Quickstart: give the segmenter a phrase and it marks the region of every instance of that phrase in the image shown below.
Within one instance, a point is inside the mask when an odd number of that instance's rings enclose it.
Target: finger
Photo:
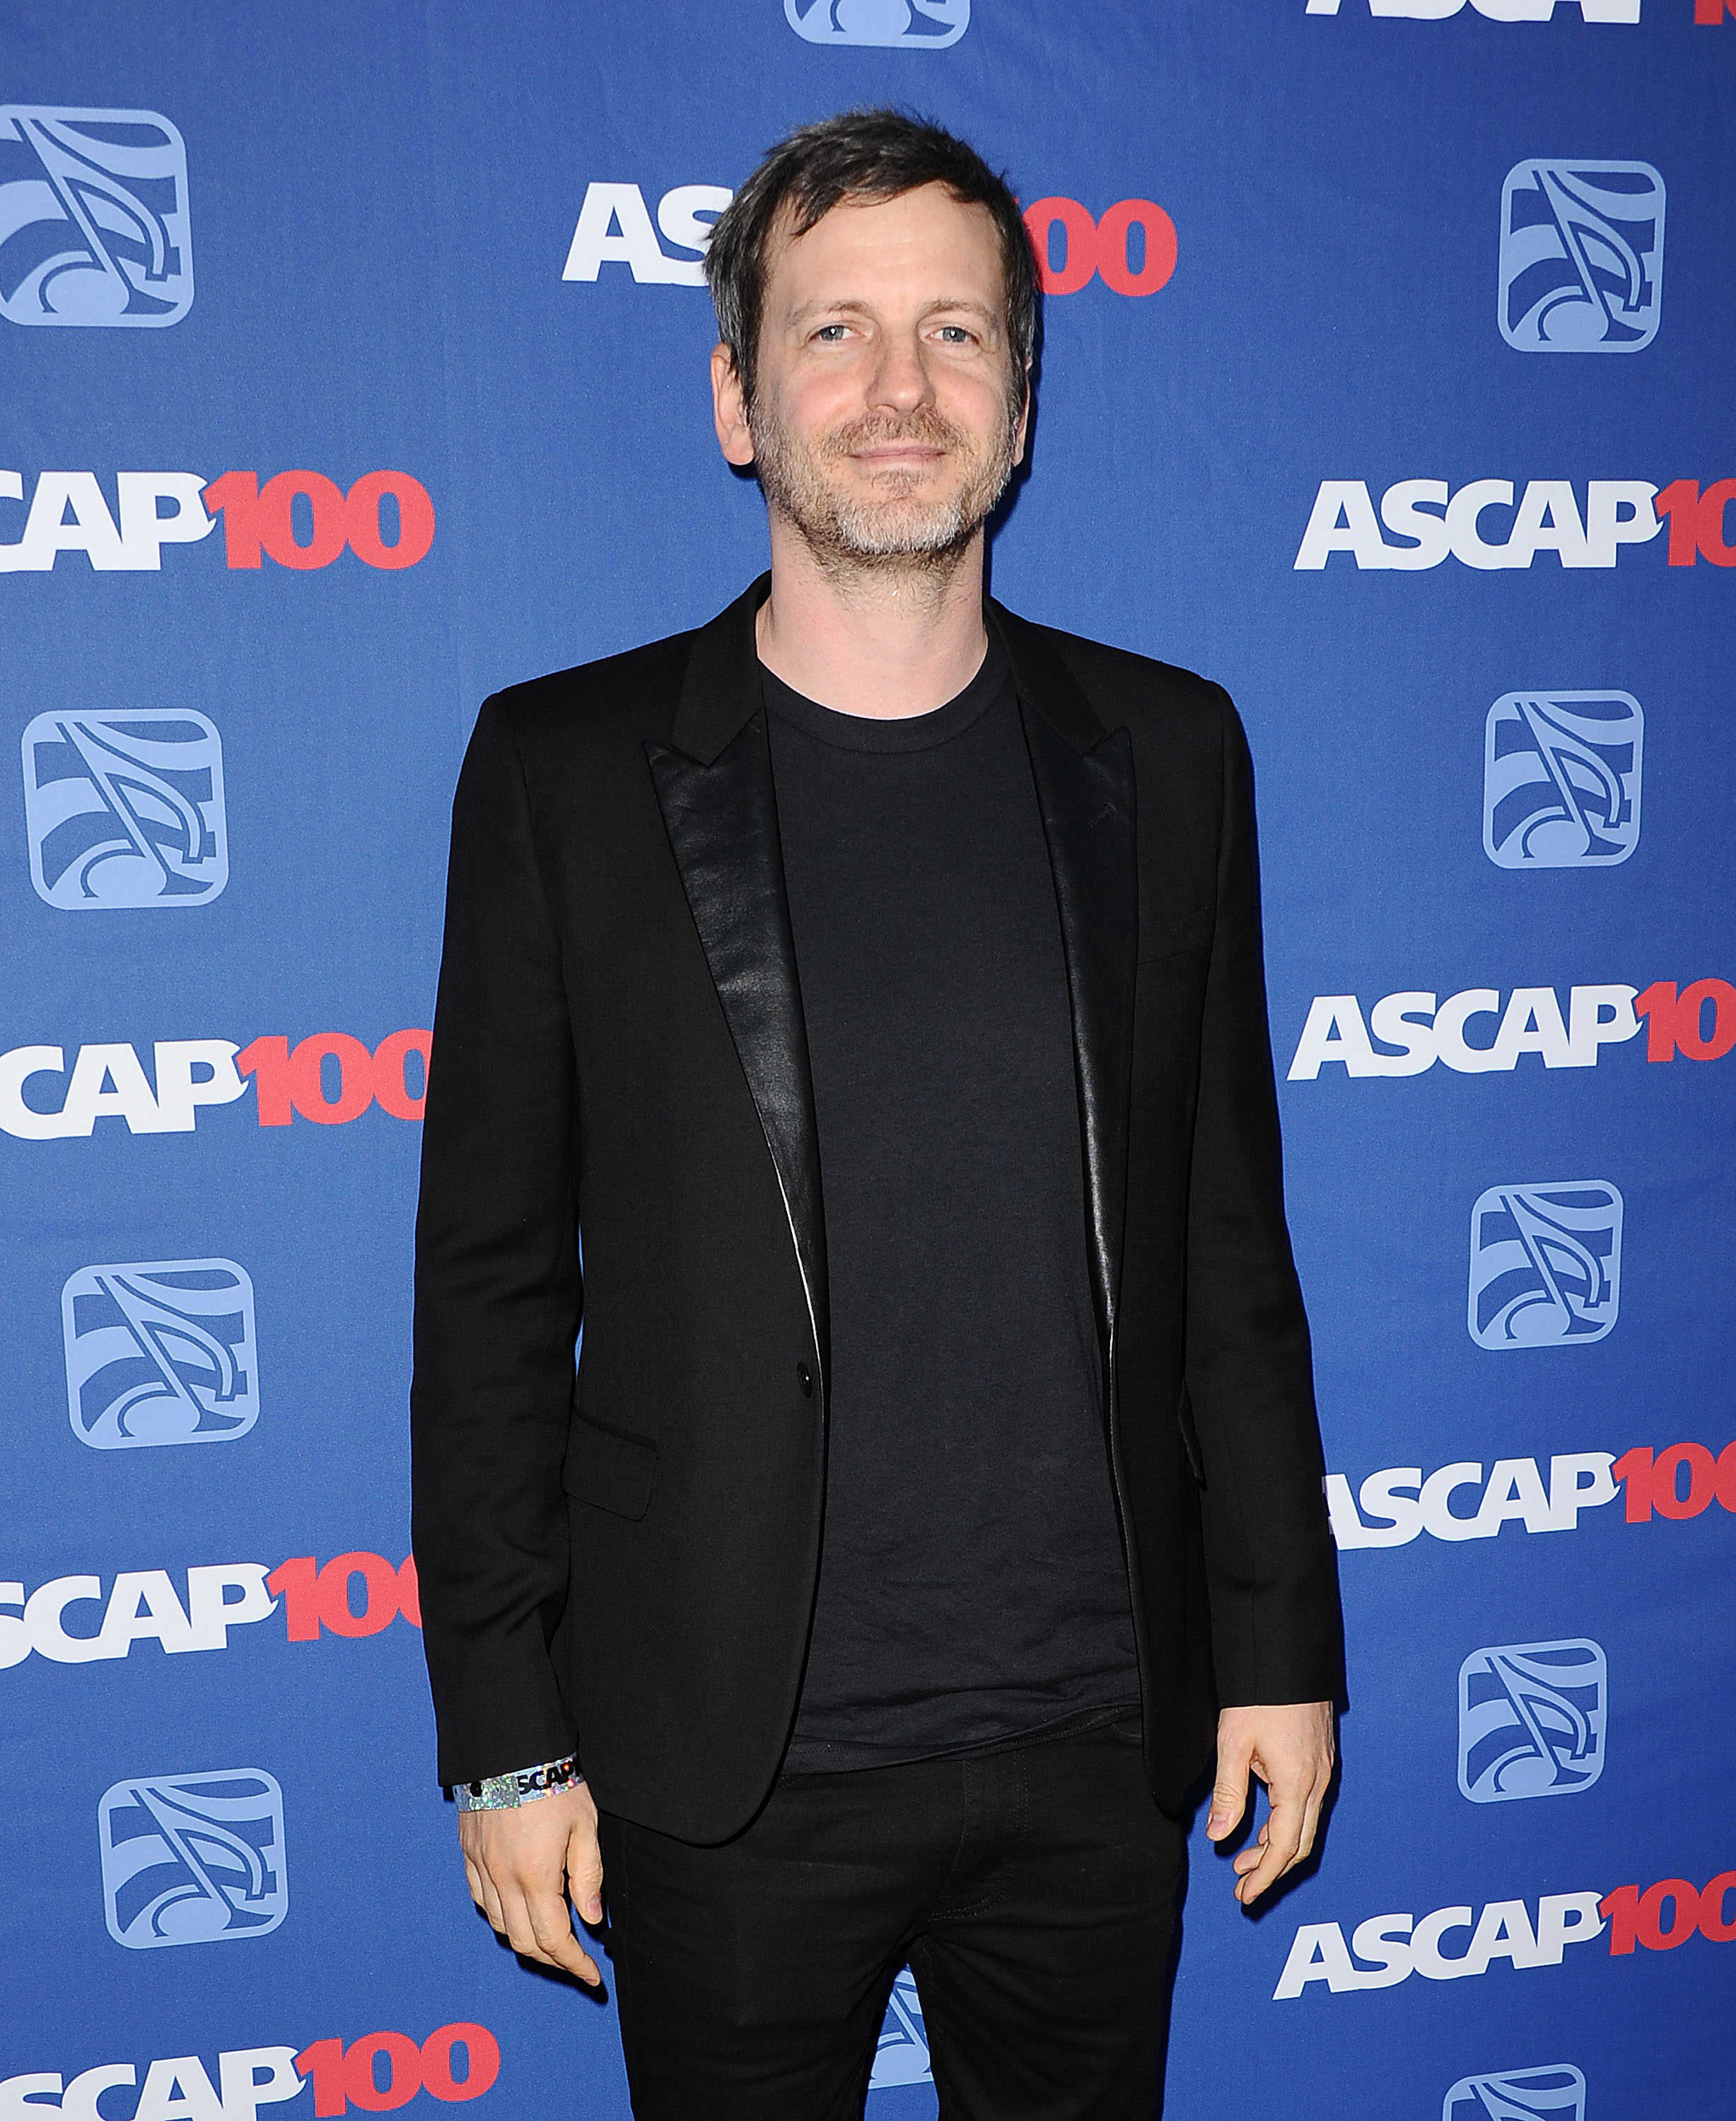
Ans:
[[[492,1877],[484,1866],[478,1862],[474,1866],[477,1880],[480,1886],[479,1902],[492,1928],[502,1935],[506,1934],[507,1919],[501,1894]]]
[[[1312,1792],[1304,1804],[1300,1844],[1295,1856],[1292,1858],[1291,1867],[1306,1859],[1314,1849],[1323,1805],[1325,1788],[1323,1784]]]
[[[1300,1840],[1302,1818],[1300,1805],[1287,1802],[1272,1806],[1262,1837],[1263,1844],[1258,1865],[1241,1879],[1236,1889],[1238,1899],[1247,1907],[1281,1876],[1295,1860]]]
[[[548,1963],[547,1957],[537,1939],[533,1916],[523,1891],[511,1886],[502,1895],[502,1920],[498,1927],[511,1948],[520,1956],[543,1963]]]
[[[1206,1831],[1207,1837],[1216,1841],[1226,1836],[1241,1819],[1246,1808],[1251,1750],[1245,1743],[1220,1750]]]
[[[600,1981],[595,1963],[580,1946],[573,1932],[565,1898],[540,1893],[522,1902],[523,1942],[516,1934],[511,1938],[515,1949],[544,1964],[559,1967],[593,1986]]]
[[[581,1920],[594,1926],[600,1923],[603,1918],[602,1890],[604,1871],[595,1829],[576,1824],[568,1840],[566,1857],[567,1890]]]

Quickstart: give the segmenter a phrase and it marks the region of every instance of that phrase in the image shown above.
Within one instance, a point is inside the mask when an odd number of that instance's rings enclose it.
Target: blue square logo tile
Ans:
[[[208,903],[222,892],[228,879],[229,856],[221,737],[208,718],[189,709],[43,714],[29,722],[22,740],[23,779],[31,877],[38,897],[56,909],[74,911],[185,907]]]
[[[1450,2088],[1444,2104],[1442,2121],[1584,2121],[1586,2085],[1582,2072],[1570,2065],[1559,2064],[1466,2077]]]
[[[259,1410],[254,1292],[247,1271],[231,1260],[211,1258],[89,1266],[72,1275],[62,1292],[63,1329],[69,1417],[73,1433],[86,1445],[102,1450],[231,1440],[253,1428]]]
[[[1483,1348],[1499,1350],[1587,1344],[1603,1339],[1614,1328],[1619,1312],[1623,1200],[1617,1189],[1608,1182],[1590,1181],[1495,1186],[1479,1196],[1472,1214],[1468,1325],[1472,1338]]]
[[[114,1942],[129,1949],[144,1950],[264,1936],[282,1925],[288,1909],[282,1790],[274,1778],[262,1769],[250,1769],[129,1778],[108,1788],[99,1802],[98,1825],[106,1926]]]
[[[1607,1717],[1607,1664],[1602,1647],[1589,1639],[1578,1639],[1481,1648],[1467,1658],[1459,1671],[1458,1782],[1462,1794],[1472,1803],[1489,1804],[1582,1792],[1596,1783],[1603,1770]]]
[[[931,2060],[921,2006],[913,1974],[908,1967],[899,1972],[893,1988],[876,2047],[869,2088],[870,2092],[931,2081]]]
[[[1612,866],[1626,860],[1639,844],[1644,721],[1639,702],[1624,692],[1508,692],[1490,708],[1486,730],[1483,817],[1484,850],[1496,865],[1515,870]]]
[[[26,326],[165,327],[179,322],[193,303],[194,287],[184,143],[172,122],[152,111],[0,105],[0,316]]]
[[[1536,158],[1523,161],[1510,172],[1502,188],[1499,324],[1508,345],[1524,352],[1634,352],[1649,345],[1657,333],[1660,313],[1666,193],[1659,170],[1645,162]]]
[[[825,44],[939,49],[958,42],[970,22],[971,0],[783,0],[788,25],[807,41]]]

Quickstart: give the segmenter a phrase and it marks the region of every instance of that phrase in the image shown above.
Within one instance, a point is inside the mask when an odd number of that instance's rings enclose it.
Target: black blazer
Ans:
[[[417,1233],[413,1534],[444,1782],[464,1781],[578,1750],[600,1806],[695,1843],[718,1843],[745,1826],[769,1792],[794,1721],[816,1587],[828,1416],[826,1251],[814,1107],[753,624],[764,579],[703,629],[499,693],[483,706],[458,786]],[[1072,1005],[1090,1262],[1108,1382],[1104,1417],[1130,1573],[1152,1789],[1172,1809],[1211,1754],[1216,1704],[1335,1699],[1342,1689],[1341,1631],[1304,1316],[1283,1215],[1278,1126],[1266,1016],[1249,759],[1238,718],[1222,689],[1161,664],[1028,623],[992,605],[1010,656],[1054,875]]]

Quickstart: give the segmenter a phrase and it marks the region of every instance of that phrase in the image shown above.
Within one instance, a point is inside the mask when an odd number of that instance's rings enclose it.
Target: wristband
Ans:
[[[516,1808],[522,1803],[579,1786],[586,1780],[574,1754],[533,1767],[456,1784],[454,1788],[455,1800],[460,1811]]]

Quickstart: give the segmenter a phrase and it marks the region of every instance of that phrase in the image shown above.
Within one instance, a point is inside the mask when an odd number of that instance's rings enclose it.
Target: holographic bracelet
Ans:
[[[455,1785],[454,1796],[459,1811],[479,1811],[513,1808],[530,1801],[577,1787],[586,1780],[575,1755],[530,1768]]]

